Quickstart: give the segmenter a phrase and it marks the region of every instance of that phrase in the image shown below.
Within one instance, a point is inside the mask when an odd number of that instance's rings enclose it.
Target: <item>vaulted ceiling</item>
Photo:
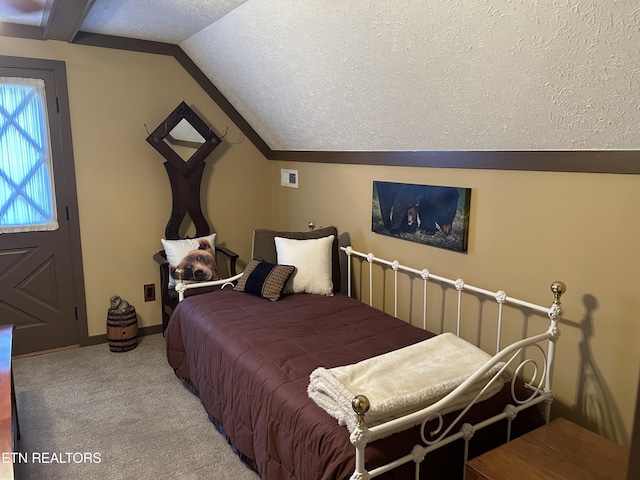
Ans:
[[[238,115],[271,158],[288,158],[286,152],[352,152],[366,152],[372,158],[384,152],[398,152],[404,164],[412,164],[418,152],[429,152],[432,159],[449,150],[475,152],[476,158],[487,156],[478,152],[636,150],[640,145],[640,14],[636,0],[596,0],[586,2],[511,0],[440,0],[436,2],[395,0],[0,0],[0,35],[57,40],[123,48],[125,38],[149,51],[178,51],[200,70],[230,109]]]

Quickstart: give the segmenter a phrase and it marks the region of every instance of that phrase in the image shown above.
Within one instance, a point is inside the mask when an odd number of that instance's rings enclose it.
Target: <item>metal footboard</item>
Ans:
[[[455,334],[460,336],[463,322],[463,294],[470,293],[497,303],[495,355],[469,378],[441,400],[419,411],[370,427],[366,427],[366,414],[370,407],[369,399],[364,395],[356,395],[351,403],[359,423],[349,438],[355,447],[356,465],[350,480],[365,480],[373,478],[408,462],[415,461],[415,478],[419,479],[421,465],[427,454],[450,443],[461,439],[465,442],[464,463],[468,460],[468,446],[476,431],[503,420],[507,420],[506,442],[511,439],[511,423],[521,411],[534,405],[542,404],[545,421],[549,421],[551,404],[553,399],[552,381],[555,355],[555,345],[560,335],[558,323],[562,316],[560,300],[567,287],[561,282],[553,282],[551,289],[554,296],[552,305],[548,307],[511,297],[501,290],[495,292],[468,284],[461,279],[452,279],[433,274],[427,269],[418,269],[402,265],[397,261],[384,260],[370,253],[359,252],[349,246],[340,248],[347,256],[348,295],[352,296],[352,262],[357,259],[368,262],[369,286],[369,305],[374,305],[373,270],[374,264],[393,269],[393,314],[398,317],[399,272],[422,280],[422,327],[427,330],[427,287],[429,282],[455,288],[457,292],[457,305]],[[365,465],[365,449],[370,440],[417,425],[421,428],[422,444],[417,444],[405,455],[381,467],[368,471]],[[466,412],[476,403],[483,392],[503,373],[504,369],[509,369],[513,373],[511,383],[511,403],[499,414],[475,424],[461,423]],[[543,315],[549,318],[548,328],[544,332],[522,338],[501,348],[504,324],[504,306],[509,306]],[[444,426],[442,411],[476,382],[498,362],[506,363],[502,368],[455,418],[448,426]],[[517,379],[523,379],[530,395],[526,398],[518,398],[515,389]],[[435,419],[438,426],[434,431],[426,432],[426,425]],[[534,349],[543,360],[526,355],[527,349]]]

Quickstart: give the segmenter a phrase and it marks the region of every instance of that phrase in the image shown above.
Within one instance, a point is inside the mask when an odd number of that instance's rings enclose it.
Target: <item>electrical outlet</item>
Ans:
[[[147,284],[145,285],[144,286],[144,301],[147,302],[151,301],[155,301],[156,297],[155,296],[155,284]]]

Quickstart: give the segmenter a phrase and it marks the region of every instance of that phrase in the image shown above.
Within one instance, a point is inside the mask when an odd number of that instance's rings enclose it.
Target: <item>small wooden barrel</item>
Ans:
[[[138,329],[136,312],[133,307],[128,310],[121,313],[110,310],[108,311],[107,326],[107,338],[109,342],[111,352],[125,352],[134,349],[137,345],[137,339]]]

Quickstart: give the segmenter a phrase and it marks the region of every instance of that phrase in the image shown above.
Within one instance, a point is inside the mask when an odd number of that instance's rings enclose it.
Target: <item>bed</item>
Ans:
[[[235,287],[185,298],[177,306],[166,329],[167,357],[178,378],[199,397],[211,420],[242,458],[266,480],[281,479],[463,478],[465,461],[548,422],[552,395],[551,382],[558,319],[561,315],[560,298],[565,285],[554,282],[554,301],[549,308],[509,297],[503,292],[493,292],[386,260],[338,245],[337,230],[331,228],[307,232],[255,231],[253,258],[244,273],[233,278]],[[321,399],[333,400],[320,381],[313,390],[315,379],[339,379],[342,374],[360,381],[369,372],[380,372],[370,362],[388,361],[384,368],[401,363],[403,373],[394,372],[397,378],[408,375],[409,383],[420,385],[423,379],[439,377],[428,373],[420,362],[448,358],[444,353],[420,355],[421,348],[433,348],[435,342],[459,342],[464,312],[462,295],[489,295],[497,306],[497,350],[451,385],[447,378],[437,384],[438,395],[427,404],[405,403],[397,411],[375,410],[387,401],[364,384],[338,383],[348,397],[350,412],[341,404],[343,419]],[[267,299],[250,286],[263,265],[276,265],[279,257],[296,266],[294,278],[309,267],[301,259],[282,254],[290,246],[306,245],[298,254],[329,265],[320,275],[315,264],[310,282],[329,276],[332,290],[329,294],[308,293],[281,281],[296,292]],[[393,278],[394,311],[392,315],[352,297],[351,286],[373,282],[350,278],[353,264],[375,277],[375,264]],[[427,331],[427,284],[458,297],[454,333]],[[398,276],[407,274],[424,283],[424,324],[419,327],[397,317]],[[503,305],[526,310],[527,323],[537,322],[535,332],[501,347]],[[347,257],[347,281],[343,281],[339,266],[340,252]],[[309,255],[308,244],[323,243],[323,255]],[[456,364],[455,358],[472,358],[472,353],[456,354],[445,365]],[[456,408],[451,405],[464,393],[470,398]],[[375,302],[375,288],[369,287],[369,302]],[[371,381],[378,382],[384,375],[371,373]],[[434,386],[419,388],[433,394]],[[449,391],[440,391],[443,384],[450,385]],[[401,398],[415,398],[415,391]],[[345,293],[338,292],[345,282]]]

